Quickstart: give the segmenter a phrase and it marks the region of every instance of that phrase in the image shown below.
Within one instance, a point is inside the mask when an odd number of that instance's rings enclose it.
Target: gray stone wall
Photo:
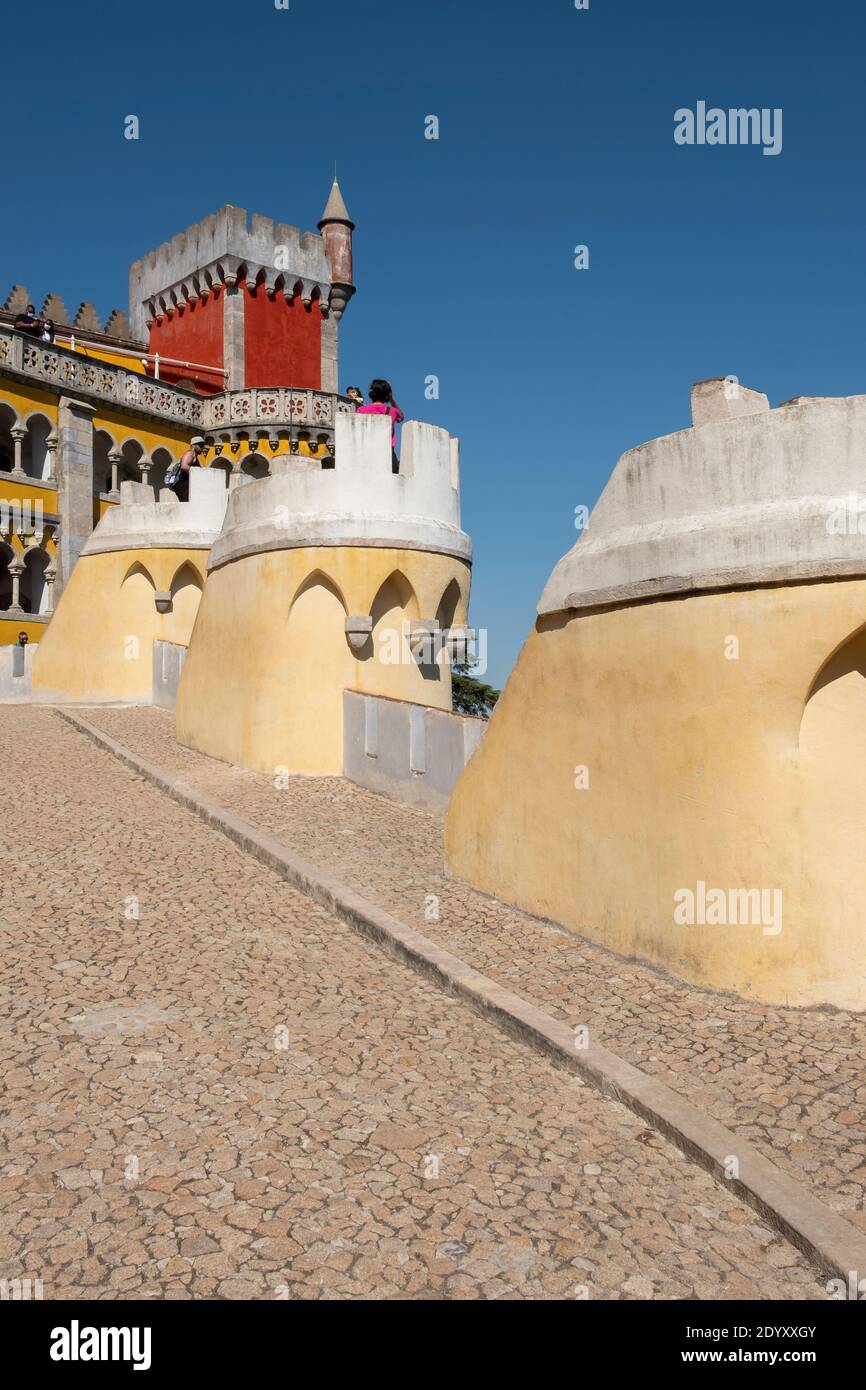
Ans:
[[[154,640],[152,650],[152,702],[155,707],[174,711],[180,679],[187,653],[187,648],[180,645],[159,640]]]
[[[58,444],[56,465],[58,482],[58,509],[61,519],[57,585],[57,597],[67,581],[83,547],[93,530],[93,430],[92,419],[96,407],[69,397],[60,397],[58,416]]]
[[[394,799],[444,810],[456,781],[480,742],[487,721],[397,700],[365,695],[346,690],[344,694],[344,775],[354,782]]]

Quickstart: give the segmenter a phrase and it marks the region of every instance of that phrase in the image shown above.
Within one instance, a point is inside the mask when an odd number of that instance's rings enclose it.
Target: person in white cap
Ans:
[[[179,501],[187,501],[189,496],[189,468],[200,466],[199,455],[205,447],[205,439],[201,436],[194,436],[191,441],[189,449],[184,453],[177,466],[175,481],[167,484],[175,493]]]

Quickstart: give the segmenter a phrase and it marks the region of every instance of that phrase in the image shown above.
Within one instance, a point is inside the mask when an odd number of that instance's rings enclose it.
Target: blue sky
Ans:
[[[503,682],[533,621],[534,604],[555,561],[575,542],[574,507],[594,503],[623,449],[688,425],[691,382],[731,372],[778,403],[797,394],[854,394],[864,390],[864,10],[858,0],[594,1],[582,12],[569,0],[442,0],[430,3],[294,0],[281,12],[269,0],[71,5],[52,2],[4,16],[7,150],[5,215],[0,222],[0,293],[23,281],[37,301],[55,289],[71,308],[91,298],[102,314],[126,304],[129,261],[227,201],[314,230],[335,165],[354,221],[357,291],[342,324],[342,384],[388,375],[407,414],[443,424],[462,439],[464,524],[476,542],[472,620],[489,631],[489,679]],[[719,107],[783,108],[783,150],[775,159],[752,147],[683,147],[673,143],[674,111],[702,100]],[[125,115],[140,116],[140,141],[123,139]],[[589,245],[590,270],[573,269],[577,243]],[[428,374],[440,376],[440,400],[423,398]],[[428,114],[440,118],[439,141],[423,138]]]

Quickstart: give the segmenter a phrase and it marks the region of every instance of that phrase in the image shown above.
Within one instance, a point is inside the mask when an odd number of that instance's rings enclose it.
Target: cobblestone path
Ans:
[[[626,1110],[581,1084],[374,948],[47,710],[7,706],[0,713],[4,770],[0,984],[0,1278],[42,1278],[45,1297],[386,1298],[823,1298],[825,1280],[751,1211]],[[242,812],[284,829],[300,818],[299,844],[309,856],[361,865],[386,899],[380,838],[389,822],[409,904],[439,883],[423,873],[436,839],[436,823],[332,782],[298,783],[290,793],[271,793],[266,782],[205,762],[193,766]],[[171,720],[103,710],[101,724],[162,763],[190,761],[170,747]],[[531,972],[533,943],[524,943],[519,958]]]
[[[339,778],[292,778],[288,787],[277,791],[268,778],[238,770],[175,744],[173,715],[153,709],[84,711],[87,718],[135,751],[196,786],[420,930],[485,973],[571,1025],[587,1024],[595,1041],[662,1080],[754,1145],[857,1227],[866,1232],[866,1016],[830,1010],[774,1007],[691,986],[495,901],[447,877],[443,871],[442,822],[436,815],[390,802]],[[438,898],[439,921],[426,920],[425,905],[430,894]]]

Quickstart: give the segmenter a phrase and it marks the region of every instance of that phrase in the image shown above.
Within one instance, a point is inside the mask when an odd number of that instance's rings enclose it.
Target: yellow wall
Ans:
[[[4,612],[0,610],[0,645],[8,645],[16,643],[19,633],[23,631],[27,633],[30,642],[35,644],[41,642],[47,630],[46,623],[32,621],[29,615],[10,617]]]
[[[28,543],[32,538],[32,534],[28,533],[23,536],[16,532],[7,533],[0,537],[0,541],[4,542],[21,556],[27,553]],[[45,532],[41,548],[48,554],[51,560],[56,560],[57,548],[53,536]],[[0,488],[0,497],[2,497],[2,488]]]
[[[114,364],[129,372],[145,375],[142,357],[147,353],[129,355],[132,351],[113,351],[109,348],[83,342],[76,337],[74,351],[87,358]],[[67,334],[56,335],[55,346],[67,349],[71,349],[71,340]]]
[[[155,422],[152,426],[143,418],[127,416],[121,411],[100,408],[99,413],[93,416],[93,432],[102,430],[110,435],[116,447],[121,448],[129,439],[140,442],[145,453],[150,454],[157,448],[166,448],[175,458],[189,446],[189,440],[198,431],[190,426],[182,428],[168,424],[163,426]]]
[[[450,709],[450,672],[440,666],[437,679],[427,679],[402,646],[399,633],[405,618],[434,616],[450,580],[458,580],[462,595],[453,621],[465,624],[469,589],[469,568],[461,562],[425,552],[344,546],[262,552],[228,563],[209,574],[180,686],[177,707],[178,740],[240,766],[273,773],[278,766],[305,773],[342,772],[342,693],[345,687]],[[345,616],[373,615],[378,619],[367,658],[353,654],[345,637]],[[396,634],[394,640],[384,637],[387,628]],[[398,658],[386,664],[384,654]]]
[[[82,556],[78,560],[34,660],[33,689],[35,698],[87,703],[114,702],[150,703],[152,688],[152,642],[156,639],[187,645],[201,594],[197,584],[187,585],[192,569],[203,584],[206,551],[175,549],[141,549]],[[172,612],[162,615],[155,610],[154,590],[167,591],[177,590]]]
[[[27,384],[21,384],[0,378],[0,402],[10,405],[16,412],[22,421],[31,415],[37,413],[42,414],[56,426],[58,393]]]
[[[30,518],[34,517],[33,504],[41,503],[43,513],[58,513],[58,497],[56,489],[35,485],[32,479],[24,480],[13,479],[7,472],[0,472],[0,501],[20,504],[23,508],[27,502],[31,504]]]
[[[814,682],[832,654],[858,632],[866,616],[866,581],[858,580],[689,598],[540,623],[530,635],[480,746],[454,791],[447,815],[447,856],[454,875],[544,917],[551,918],[618,951],[658,963],[689,980],[772,1002],[866,1008],[866,637],[853,641],[826,672],[831,678],[808,699]],[[775,899],[766,924],[686,925],[674,921],[675,894],[700,882],[711,888],[781,890],[781,931],[774,933]],[[577,789],[575,769],[587,767],[589,787]]]

